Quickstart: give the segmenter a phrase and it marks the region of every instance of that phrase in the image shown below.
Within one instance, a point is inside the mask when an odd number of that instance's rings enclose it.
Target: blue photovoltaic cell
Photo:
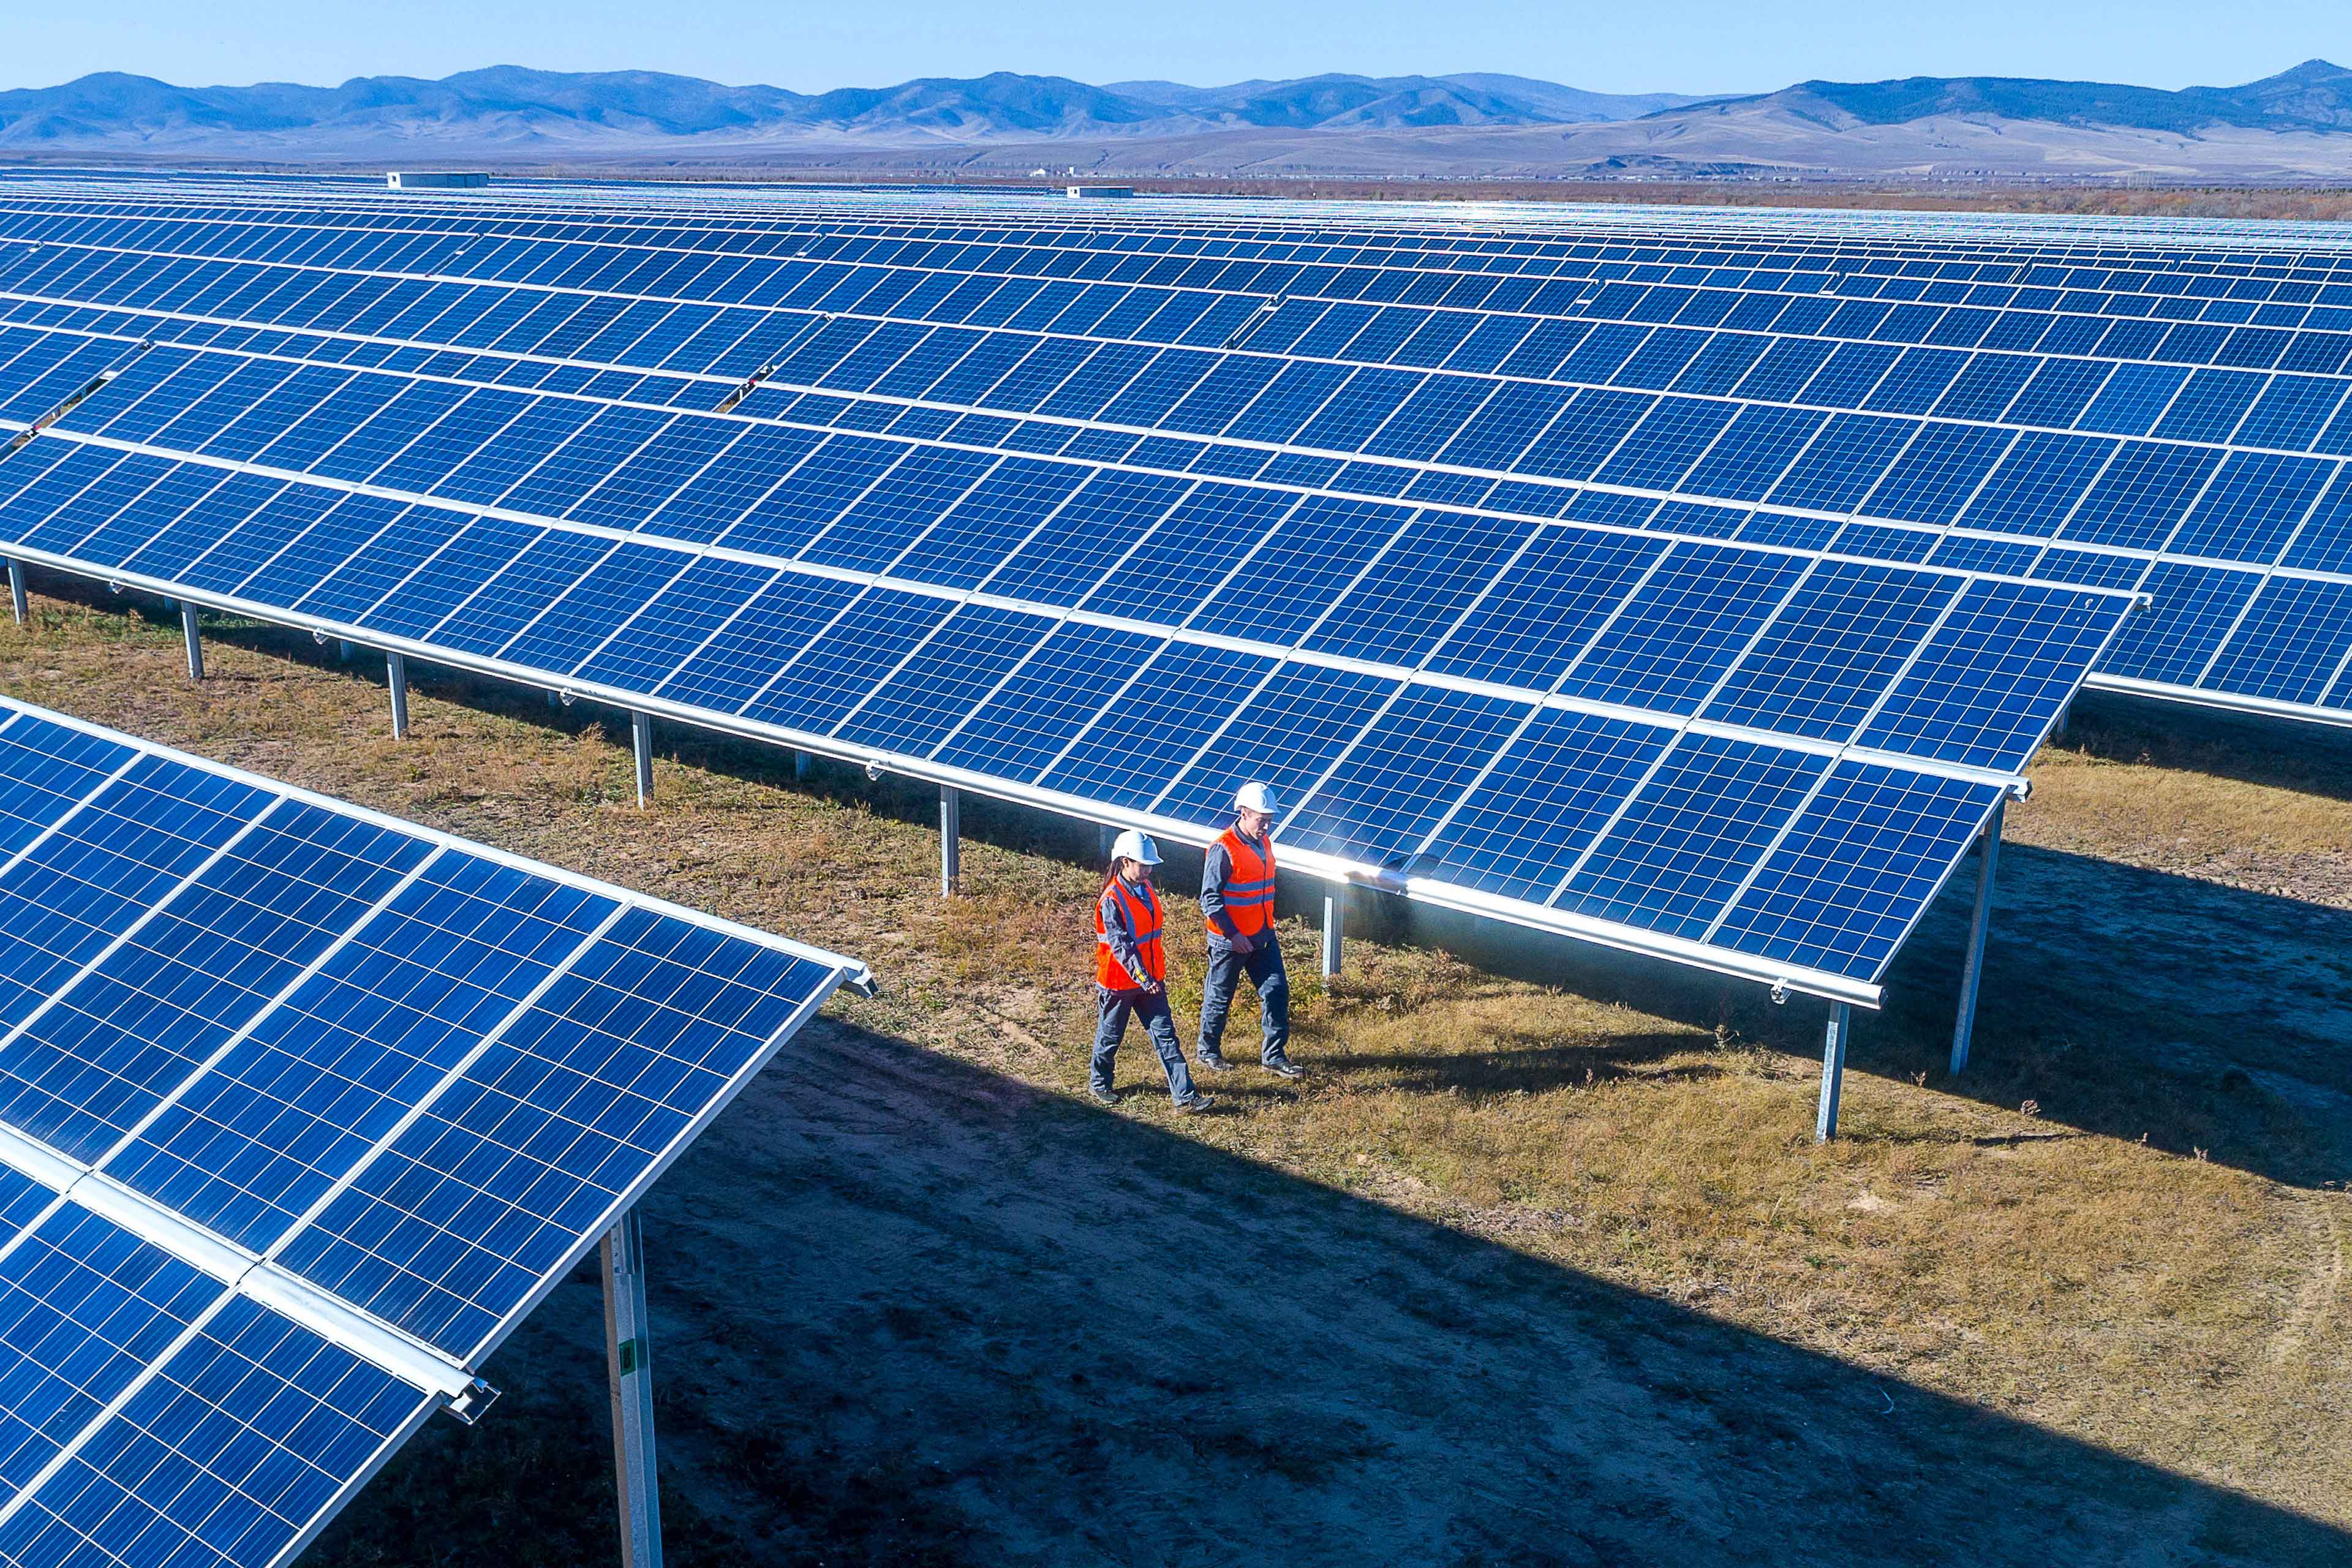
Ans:
[[[1370,727],[1282,826],[1285,844],[1371,864],[1399,867],[1420,843],[1450,801],[1458,797],[1529,711],[1528,705],[1440,689],[1411,688]],[[1399,799],[1416,799],[1413,808],[1398,810]]]
[[[1717,938],[1740,951],[1799,964],[1854,973],[1878,973],[1983,824],[2001,793],[1998,785],[1946,778],[1930,778],[1850,761],[1840,763],[1723,923]]]
[[[1643,778],[1674,733],[1668,729],[1567,710],[1547,710],[1503,752],[1486,776],[1469,791],[1453,819],[1439,831],[1414,865],[1485,892],[1535,903],[1546,900],[1565,872]]]
[[[1199,630],[1288,647],[1303,636],[1412,515],[1406,508],[1311,497],[1290,515],[1192,622]]]
[[[289,981],[427,853],[415,838],[299,803],[278,804],[222,857],[179,889],[92,970],[64,990],[0,1052],[0,1118],[79,1159],[95,1163],[166,1092],[256,1017]],[[202,775],[178,768],[179,776],[155,780],[157,791],[184,795]]]
[[[0,732],[0,862],[11,858],[67,816],[136,753],[129,748],[23,713],[11,713]]]
[[[620,1194],[687,1134],[703,1108],[717,1101],[819,990],[820,965],[639,910],[631,911],[568,965],[561,977],[462,1077],[427,1102],[425,1116],[358,1171],[358,1179],[279,1255],[287,1265],[365,1309],[469,1361],[581,1238],[597,1237],[615,1220]]]
[[[2129,621],[2103,666],[2111,673],[2140,679],[2192,683],[2219,647],[2262,583],[2261,573],[2167,563],[2158,566],[2145,584],[2154,607]]]
[[[2058,713],[2069,672],[2091,658],[2114,625],[2107,601],[2027,584],[1981,581],[1969,586],[1860,738],[1860,744],[1967,765],[2000,769],[2021,768]]]
[[[1549,691],[1598,627],[1668,548],[1664,542],[1581,529],[1545,528],[1437,650],[1428,664],[1432,671]]]
[[[1771,616],[1789,588],[1806,568],[1801,558],[1700,545],[1679,546],[1628,600],[1622,614],[1601,633],[1559,689],[1567,695],[1672,712],[1691,712],[1739,656],[1755,631]]]
[[[759,692],[820,632],[840,616],[860,592],[854,584],[785,573],[722,623],[655,691],[667,699],[722,711],[734,712]]]
[[[93,1213],[67,1205],[20,1237],[0,1259],[0,1488],[18,1493],[169,1348],[184,1329],[226,1293],[226,1287]]]
[[[26,847],[16,864],[0,875],[0,1029],[20,1025],[62,984],[163,900],[184,877],[268,805],[268,797],[247,786],[215,779],[199,795],[175,799],[159,794],[156,784],[169,777],[169,766],[150,758],[140,761],[41,841]],[[4,1048],[0,1047],[0,1106],[36,1091]]]
[[[1408,666],[1416,666],[1537,531],[1536,526],[1441,511],[1416,520],[1303,645],[1308,648],[1343,657]]]
[[[1828,765],[1824,757],[1721,737],[1694,733],[1684,738],[1568,883],[1557,901],[1560,909],[1698,940]]]
[[[610,900],[471,857],[444,856],[369,922],[108,1167],[162,1203],[257,1251],[268,1247],[378,1139],[386,1133],[614,910]]]
[[[751,565],[723,558],[707,558],[686,569],[635,611],[622,633],[615,634],[574,670],[581,680],[649,692],[656,689],[712,638],[739,608],[757,600],[761,589],[778,574],[773,567]]]
[[[1277,671],[1189,766],[1153,808],[1177,819],[1207,824],[1229,820],[1235,789],[1251,779],[1268,784],[1279,798],[1297,798],[1378,712],[1398,684],[1367,673],[1293,663]]]
[[[2336,682],[2352,643],[2352,584],[2283,576],[2268,582],[2250,608],[2235,637],[2202,679],[2208,686],[2278,700],[2308,703],[2323,700]]]
[[[429,1410],[432,1398],[249,1300],[233,1297],[111,1416],[84,1440],[68,1463],[0,1529],[0,1561],[27,1568],[66,1563],[271,1563]]]
[[[957,607],[954,600],[876,588],[858,599],[742,710],[747,717],[814,734],[827,732]]]
[[[934,754],[940,763],[1015,779],[1031,779],[1082,729],[1161,644],[1137,633],[1078,623],[1065,623],[1034,649],[1024,662],[940,745]]]
[[[1706,718],[1823,740],[1846,740],[1921,645],[1921,639],[1959,592],[1962,584],[1947,576],[1834,560],[1822,564],[1803,583],[1706,712]]]
[[[1180,642],[1169,645],[1147,663],[1037,781],[1041,785],[1134,810],[1148,806],[1276,666],[1272,658],[1210,646]]]
[[[970,713],[1017,661],[1041,642],[1055,624],[1042,616],[969,605],[948,618],[919,650],[835,731],[843,738],[905,753],[924,754]]]

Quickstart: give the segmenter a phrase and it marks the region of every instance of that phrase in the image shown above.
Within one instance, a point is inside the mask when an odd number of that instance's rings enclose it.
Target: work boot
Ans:
[[[1218,1052],[1203,1050],[1198,1053],[1198,1066],[1210,1071],[1222,1073],[1234,1070],[1234,1066]]]
[[[1117,1106],[1121,1102],[1122,1097],[1116,1089],[1089,1083],[1088,1091],[1091,1098],[1100,1104],[1107,1106]]]
[[[1184,1097],[1174,1100],[1173,1109],[1178,1114],[1192,1114],[1206,1110],[1213,1104],[1213,1097],[1195,1089]]]
[[[1297,1079],[1305,1077],[1304,1069],[1290,1061],[1285,1057],[1278,1057],[1264,1062],[1265,1069],[1285,1079]]]

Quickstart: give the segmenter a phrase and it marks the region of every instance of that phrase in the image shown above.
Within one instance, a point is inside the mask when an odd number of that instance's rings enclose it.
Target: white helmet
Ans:
[[[1160,865],[1160,858],[1152,837],[1135,829],[1121,831],[1114,841],[1112,855],[1113,860],[1132,859],[1148,868]]]
[[[1241,784],[1234,797],[1235,810],[1265,813],[1270,816],[1277,813],[1276,800],[1271,789],[1262,783],[1254,781]]]

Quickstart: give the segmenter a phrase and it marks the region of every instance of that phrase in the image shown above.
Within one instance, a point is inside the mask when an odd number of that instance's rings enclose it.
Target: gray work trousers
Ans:
[[[1142,1022],[1166,1072],[1171,1097],[1181,1102],[1194,1091],[1165,993],[1133,990],[1112,991],[1098,985],[1098,1026],[1091,1058],[1091,1080],[1096,1089],[1107,1091],[1112,1089],[1116,1052],[1123,1038],[1130,1015]]]
[[[1220,1054],[1229,1013],[1242,973],[1246,973],[1260,997],[1262,1011],[1262,1060],[1268,1063],[1285,1059],[1289,1037],[1288,985],[1283,956],[1275,934],[1270,930],[1258,939],[1252,953],[1240,955],[1230,945],[1213,939],[1209,942],[1209,961],[1204,983],[1199,1049],[1203,1057]]]

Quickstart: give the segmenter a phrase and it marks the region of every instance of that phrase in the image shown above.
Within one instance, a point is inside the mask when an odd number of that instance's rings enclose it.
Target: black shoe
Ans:
[[[1263,1063],[1265,1070],[1286,1079],[1297,1079],[1305,1077],[1304,1069],[1284,1058],[1277,1058]]]
[[[1187,1095],[1175,1100],[1173,1108],[1178,1114],[1191,1114],[1204,1111],[1213,1104],[1213,1097],[1198,1090],[1194,1090]]]
[[[1097,1102],[1106,1106],[1117,1106],[1121,1102],[1122,1097],[1116,1089],[1102,1088],[1089,1084],[1088,1093]]]
[[[1234,1070],[1234,1066],[1220,1054],[1203,1051],[1198,1054],[1198,1066],[1210,1071],[1223,1073]]]

